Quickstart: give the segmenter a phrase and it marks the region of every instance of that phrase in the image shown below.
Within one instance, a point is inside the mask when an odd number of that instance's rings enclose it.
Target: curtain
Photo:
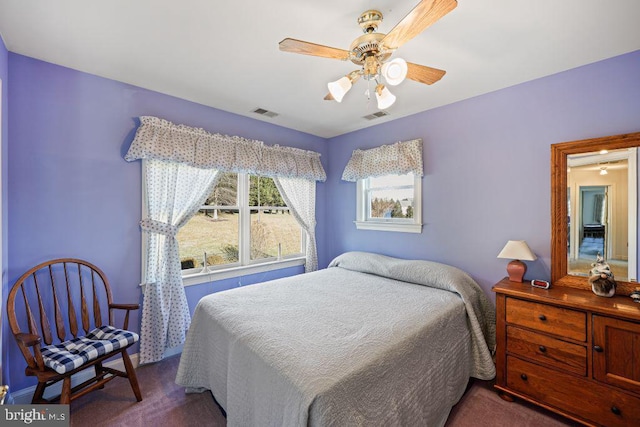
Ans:
[[[157,159],[187,164],[199,168],[220,170],[226,172],[239,172],[271,177],[278,176],[304,178],[319,181],[326,181],[326,175],[317,152],[276,145],[272,146],[265,145],[262,141],[250,140],[236,136],[230,136],[207,132],[203,129],[174,124],[166,120],[149,116],[140,117],[141,122],[134,139],[125,157],[128,162],[138,159]]]
[[[140,363],[151,363],[162,359],[165,349],[175,347],[183,343],[190,323],[190,315],[182,280],[179,250],[176,233],[198,210],[212,190],[220,175],[216,169],[203,169],[180,163],[151,159],[146,161],[146,216],[140,223],[142,230],[146,232],[146,274],[141,326]]]
[[[315,231],[316,222],[315,215],[315,204],[316,188],[315,181],[301,178],[274,177],[275,184],[294,217],[306,233],[306,253],[305,272],[310,272],[318,269],[318,262]]]
[[[411,172],[417,176],[423,176],[422,143],[421,138],[409,141],[399,142],[389,145],[384,145],[372,149],[364,150],[357,149],[353,151],[352,156],[344,170],[341,180],[350,181],[355,181],[362,179],[393,174],[403,175]]]

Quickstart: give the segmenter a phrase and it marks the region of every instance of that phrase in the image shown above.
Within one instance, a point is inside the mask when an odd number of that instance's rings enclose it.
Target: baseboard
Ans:
[[[183,345],[180,345],[180,346],[172,348],[165,350],[164,354],[164,358],[165,358],[177,355],[181,353],[183,349]]]
[[[9,401],[5,402],[11,404],[30,404],[35,391],[36,385],[13,392],[11,392]],[[85,381],[93,377],[94,369],[88,369],[75,374],[72,378],[72,387]],[[55,397],[61,393],[62,382],[56,384],[48,387],[44,395],[45,398]],[[114,369],[125,370],[124,364],[121,357],[104,364],[104,366]],[[164,358],[169,357],[182,353],[182,346],[181,346],[175,348],[167,349],[164,354]],[[139,364],[139,353],[129,355],[134,368],[138,368]]]

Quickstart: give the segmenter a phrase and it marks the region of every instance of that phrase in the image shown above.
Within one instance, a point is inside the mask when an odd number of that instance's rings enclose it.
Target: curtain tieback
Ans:
[[[147,218],[140,221],[140,225],[142,230],[153,233],[160,234],[172,237],[175,237],[179,229],[178,227],[164,222],[158,221]]]

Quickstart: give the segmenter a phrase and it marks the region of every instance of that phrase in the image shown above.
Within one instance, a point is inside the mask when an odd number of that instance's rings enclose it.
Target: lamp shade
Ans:
[[[394,86],[400,84],[406,77],[408,71],[408,67],[406,61],[401,58],[397,58],[382,65],[381,72],[385,79],[388,84]]]
[[[537,259],[535,255],[524,240],[509,240],[497,257],[500,258],[533,261]]]
[[[396,100],[396,98],[384,85],[380,84],[376,87],[376,96],[378,109],[383,110],[391,106]]]
[[[336,81],[328,83],[328,89],[330,93],[337,102],[341,102],[344,96],[352,87],[352,83],[351,79],[347,76],[345,76]]]

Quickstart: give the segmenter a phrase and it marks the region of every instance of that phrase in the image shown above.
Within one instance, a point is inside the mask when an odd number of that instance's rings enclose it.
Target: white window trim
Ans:
[[[422,180],[420,176],[414,175],[414,216],[412,221],[404,219],[366,219],[366,203],[364,179],[357,179],[357,203],[355,224],[357,229],[366,230],[389,231],[397,232],[418,233],[422,233],[422,201],[421,203],[422,190],[421,186]]]
[[[227,268],[214,269],[207,267],[206,271],[200,273],[183,275],[183,285],[186,287],[211,282],[265,272],[304,265],[307,257],[295,257],[241,266],[237,265]]]
[[[218,267],[208,266],[203,272],[183,274],[183,286],[185,287],[249,275],[255,274],[304,265],[306,261],[306,255],[297,254],[279,259],[275,258],[266,261],[264,260],[249,262],[244,265],[236,263],[228,267]],[[145,236],[146,231],[141,231],[141,283],[142,291],[144,292],[145,279],[147,266],[146,255],[147,244]],[[146,187],[146,171],[147,163],[145,159],[142,159],[142,163],[141,212],[143,216],[147,212]],[[250,238],[249,233],[243,232],[244,225],[244,221],[239,230],[240,235],[239,239],[241,243],[250,245]],[[248,198],[248,173],[246,183],[241,180],[239,188],[242,192],[242,197]],[[301,248],[301,253],[306,246],[306,234],[302,231]],[[250,215],[244,215],[247,224],[250,228]]]

